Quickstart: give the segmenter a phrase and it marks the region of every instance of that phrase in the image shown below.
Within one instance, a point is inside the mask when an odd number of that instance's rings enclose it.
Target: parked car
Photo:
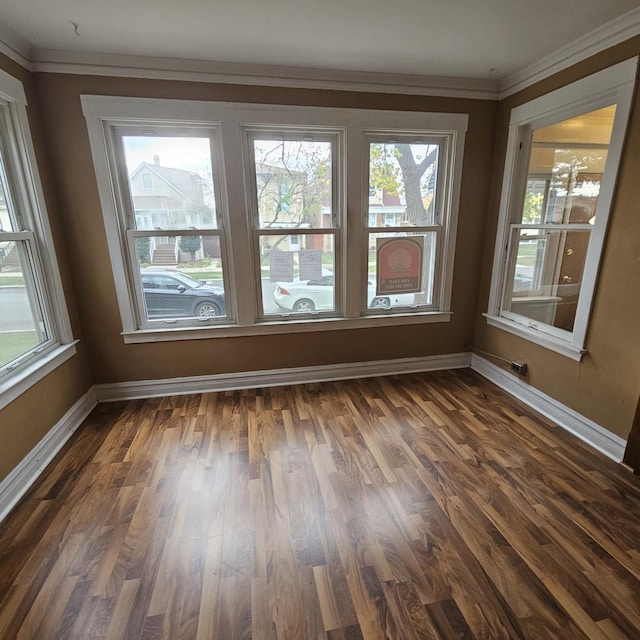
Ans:
[[[311,312],[318,310],[334,310],[334,272],[323,268],[321,280],[296,280],[292,282],[277,282],[273,295],[275,301],[279,307],[287,311],[291,311],[300,313]],[[367,293],[367,303],[369,308],[389,308],[393,306],[410,306],[415,304],[415,294],[396,294],[377,296],[375,292],[375,283],[369,279]]]
[[[226,315],[224,290],[221,286],[208,284],[195,279],[188,275],[179,271],[171,269],[159,269],[151,267],[141,270],[141,278],[148,317],[151,319],[156,318],[188,317],[207,318]]]

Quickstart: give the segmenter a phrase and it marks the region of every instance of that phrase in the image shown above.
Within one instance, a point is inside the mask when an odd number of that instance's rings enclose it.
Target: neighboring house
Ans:
[[[195,172],[161,166],[159,156],[155,155],[153,165],[143,161],[131,174],[129,179],[132,199],[135,212],[137,228],[143,230],[157,229],[164,231],[180,228],[209,228],[213,225],[214,209],[205,203],[202,177]],[[176,264],[181,261],[179,248],[174,237],[163,236],[162,238],[151,238],[150,256],[152,264],[167,265]],[[207,255],[218,257],[217,245],[208,246],[205,238],[204,247],[198,252],[197,258]]]

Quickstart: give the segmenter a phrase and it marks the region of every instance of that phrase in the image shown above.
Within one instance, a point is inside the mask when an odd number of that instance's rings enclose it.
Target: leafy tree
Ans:
[[[194,262],[195,260],[195,255],[201,248],[202,244],[200,236],[182,236],[180,239],[179,246],[181,251],[191,254],[191,261]]]
[[[379,189],[391,195],[404,196],[406,204],[406,216],[410,226],[425,226],[433,223],[433,208],[430,203],[426,209],[422,194],[433,189],[430,183],[435,179],[437,166],[438,150],[436,146],[427,146],[423,156],[414,156],[413,145],[408,143],[371,144],[370,151],[370,187]]]
[[[264,228],[276,228],[280,226],[290,229],[305,227],[318,228],[322,226],[321,214],[323,201],[329,200],[331,180],[330,147],[327,143],[304,140],[263,140],[255,142],[255,159],[257,199],[261,225]],[[266,260],[271,252],[287,238],[286,231],[280,239],[270,238],[270,242],[263,245],[262,262]]]
[[[140,263],[150,263],[150,237],[138,237],[136,240],[136,250],[138,259]]]

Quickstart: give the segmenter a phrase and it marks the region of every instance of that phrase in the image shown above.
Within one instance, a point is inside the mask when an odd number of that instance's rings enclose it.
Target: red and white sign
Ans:
[[[422,291],[422,267],[424,251],[424,239],[421,235],[416,237],[390,238],[377,238],[376,250],[377,254],[377,271],[376,294],[413,293],[418,293]]]

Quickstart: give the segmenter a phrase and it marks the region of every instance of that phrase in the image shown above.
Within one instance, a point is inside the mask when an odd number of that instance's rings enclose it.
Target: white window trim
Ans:
[[[615,65],[512,109],[510,121],[489,299],[486,317],[488,324],[524,338],[546,348],[578,361],[586,351],[585,344],[599,267],[621,158],[634,91],[638,57]],[[505,285],[506,266],[510,227],[526,173],[528,132],[532,123],[537,128],[583,113],[613,104],[617,106],[604,177],[598,201],[596,219],[591,234],[573,332],[566,332],[566,338],[561,337],[562,332],[540,331],[540,323],[523,317],[518,320],[501,315],[501,302]]]
[[[41,182],[37,169],[38,165],[28,120],[26,96],[22,82],[0,69],[0,100],[8,107],[16,135],[14,142],[20,174],[20,182],[31,213],[29,222],[36,239],[37,253],[42,269],[40,274],[44,291],[42,302],[46,309],[52,335],[51,343],[41,350],[37,350],[0,379],[0,410],[6,406],[74,355],[76,350],[69,318]]]
[[[145,342],[298,332],[449,321],[455,245],[465,136],[468,122],[468,114],[404,112],[351,109],[174,100],[82,95],[81,100],[88,129],[121,317],[124,342]],[[112,187],[106,128],[133,120],[171,122],[179,126],[192,124],[220,127],[224,157],[221,196],[229,213],[227,232],[233,236],[228,258],[229,286],[236,295],[230,315],[236,319],[236,324],[216,324],[210,327],[139,329],[129,283],[127,260],[122,247],[116,196]],[[345,197],[347,216],[339,233],[343,251],[344,286],[341,293],[343,317],[281,320],[259,319],[255,302],[258,298],[254,275],[251,246],[251,222],[247,207],[251,195],[246,177],[247,129],[266,125],[297,128],[326,128],[342,131],[347,151],[345,174],[359,178],[347,181]],[[449,215],[443,239],[440,297],[437,311],[388,314],[363,317],[360,293],[364,277],[360,243],[362,239],[363,217],[368,209],[368,186],[359,179],[365,172],[364,163],[368,161],[365,132],[385,130],[433,132],[438,135],[451,134],[452,160],[449,170],[450,198],[444,205]]]

